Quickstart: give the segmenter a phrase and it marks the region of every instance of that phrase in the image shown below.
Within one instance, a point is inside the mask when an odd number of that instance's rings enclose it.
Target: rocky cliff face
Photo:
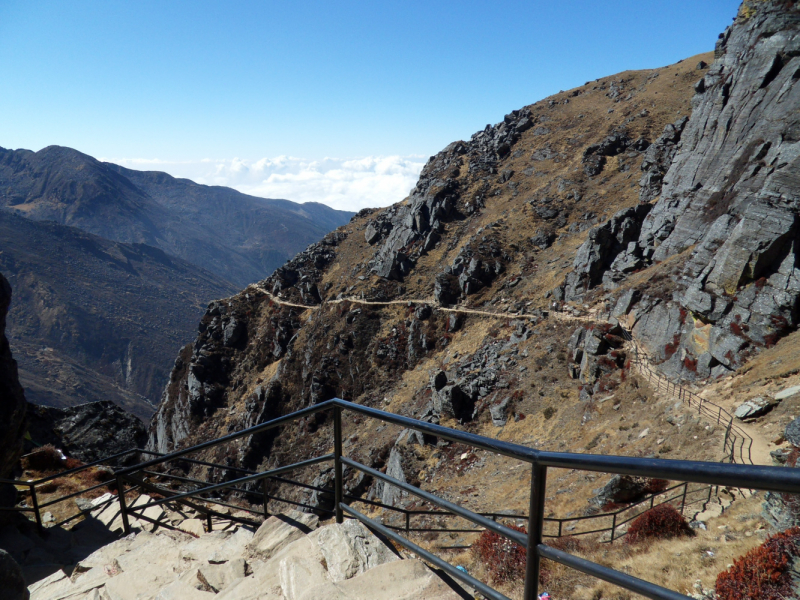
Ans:
[[[642,390],[628,381],[621,327],[568,320],[573,312],[604,317],[614,313],[668,369],[697,377],[727,373],[758,348],[794,328],[794,221],[756,216],[797,213],[793,129],[799,113],[795,72],[796,7],[765,1],[723,33],[716,63],[711,53],[659,69],[624,73],[594,81],[518,110],[431,158],[408,199],[384,210],[366,210],[282,267],[270,278],[208,308],[196,341],[182,350],[150,430],[150,447],[163,451],[219,436],[336,396],[476,432],[521,441],[543,447],[629,453],[634,434],[607,447],[618,428],[608,425],[645,402]],[[345,450],[360,461],[410,481],[425,482],[436,472],[454,489],[466,469],[486,466],[475,455],[447,444],[355,419],[347,424]],[[331,424],[321,414],[290,427],[212,451],[207,456],[228,465],[273,466],[327,451],[331,442]],[[634,452],[676,457],[688,456],[698,437]],[[386,490],[348,471],[348,489],[377,498]],[[568,309],[562,319],[548,315],[554,304]],[[323,472],[306,477],[325,485],[331,478]],[[652,437],[647,428],[636,437],[646,446]],[[631,402],[626,413],[618,413],[622,402]],[[770,67],[779,54],[781,70]],[[724,286],[733,276],[737,290]],[[497,472],[482,473],[487,483]]]
[[[144,244],[118,244],[64,225],[31,221],[0,209],[0,269],[14,286],[15,300],[10,309],[7,333],[19,364],[19,377],[30,403],[61,407],[109,399],[144,421],[152,416],[170,371],[176,351],[196,333],[197,322],[210,298],[226,297],[235,287],[210,273]]]
[[[16,362],[13,358],[5,333],[6,323],[6,317],[12,297],[11,286],[5,278],[0,274],[0,477],[8,477],[22,452],[26,404],[23,390],[19,383]]]
[[[633,329],[669,374],[690,379],[721,376],[739,367],[756,350],[774,343],[797,326],[800,274],[798,263],[800,184],[800,10],[795,3],[763,2],[741,12],[735,23],[719,36],[715,61],[695,84],[691,118],[671,123],[645,154],[640,194],[641,204],[636,214],[626,210],[592,232],[575,257],[574,269],[557,293],[568,301],[580,301],[588,290],[600,285],[608,289],[625,286],[629,273],[667,261],[674,266],[659,295],[645,292],[631,310]]]
[[[64,408],[28,405],[28,429],[32,441],[39,445],[51,444],[64,451],[69,457],[73,457],[87,463],[138,447],[143,447],[147,440],[146,428],[140,420],[109,401],[100,401]],[[134,455],[127,460],[137,460]]]

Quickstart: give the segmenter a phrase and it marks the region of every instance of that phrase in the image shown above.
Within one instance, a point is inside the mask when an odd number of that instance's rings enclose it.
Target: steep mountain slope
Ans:
[[[164,173],[135,171],[97,160],[70,148],[51,146],[37,152],[0,149],[0,205],[32,220],[52,220],[119,242],[147,244],[183,259],[241,286],[261,279],[301,249],[348,220],[352,214],[316,204],[300,205],[289,201],[264,199],[245,195],[229,188],[202,186],[188,180],[174,178]]]
[[[459,396],[450,415],[479,428],[489,417],[489,404],[514,396],[505,411],[540,412],[551,402],[562,406],[566,398],[579,414],[585,408],[578,401],[580,381],[569,379],[566,342],[577,324],[550,320],[546,326],[534,327],[552,301],[546,294],[560,283],[589,230],[626,206],[638,213],[640,168],[646,148],[677,120],[680,127],[690,113],[692,86],[704,72],[697,62],[712,60],[708,54],[663,69],[625,73],[598,80],[509,114],[501,123],[478,133],[468,142],[455,142],[430,160],[408,200],[381,211],[362,211],[356,218],[276,271],[258,286],[282,301],[320,307],[312,312],[281,304],[252,287],[227,301],[213,304],[202,321],[199,340],[182,351],[151,429],[151,446],[164,450],[244,426],[335,396],[381,405],[387,397],[393,409],[421,414],[442,389]],[[256,464],[269,454],[307,452],[325,440],[312,424],[304,434],[286,432],[276,440],[251,440],[238,451],[239,461]],[[455,303],[501,314],[527,313],[525,321],[447,312],[439,307]],[[523,345],[500,364],[501,347],[511,336]],[[390,304],[362,305],[346,301],[335,303],[336,297],[363,299]],[[430,376],[441,370],[446,373],[431,385]],[[377,445],[390,443],[379,436],[372,438]],[[426,299],[427,306],[406,300]]]
[[[55,223],[31,221],[0,209],[0,271],[7,276],[15,292],[8,318],[8,336],[19,365],[20,379],[31,403],[64,406],[109,399],[141,418],[148,419],[157,403],[177,349],[195,334],[197,320],[209,299],[225,296],[234,290],[227,281],[145,244],[120,244]]]
[[[428,161],[411,196],[391,208],[363,212],[263,280],[227,300],[210,304],[196,341],[182,350],[151,426],[149,446],[164,451],[216,437],[337,396],[363,404],[543,449],[718,461],[727,457],[725,424],[705,420],[671,395],[661,394],[630,368],[633,345],[625,340],[625,329],[668,375],[717,385],[762,348],[792,344],[797,315],[798,144],[793,133],[800,110],[800,53],[797,48],[800,14],[796,2],[748,2],[711,52],[660,69],[627,72],[597,80],[512,112],[466,141],[454,142]],[[508,460],[352,417],[344,424],[345,454],[473,509],[527,511],[530,469]],[[323,414],[204,453],[209,459],[250,468],[278,466],[330,451],[333,427]],[[547,481],[547,516],[572,517],[600,512],[597,474],[555,471]],[[349,471],[345,482],[350,493],[407,507],[416,500]],[[671,574],[672,553],[659,558],[655,551],[647,557],[665,568],[647,570],[646,578],[686,582],[693,572]],[[311,468],[292,477],[327,486],[332,472]],[[703,562],[704,573],[724,570],[723,558]],[[798,406],[796,396],[780,413],[783,420]],[[279,492],[296,500],[304,496],[286,485]],[[775,446],[760,438],[763,460]],[[231,472],[211,470],[203,476],[224,479]],[[324,506],[324,495],[305,495],[306,500]]]
[[[800,14],[795,4],[758,6],[758,10],[748,19],[745,14],[718,39],[717,52],[720,56],[696,84],[692,118],[681,132],[669,133],[681,140],[660,186],[664,151],[657,148],[646,164],[642,201],[649,201],[660,193],[660,200],[634,218],[635,227],[620,240],[611,239],[613,225],[588,241],[577,253],[574,269],[559,292],[567,300],[582,301],[587,290],[602,283],[607,290],[621,285],[637,291],[631,302],[634,333],[644,341],[652,355],[665,363],[662,368],[673,376],[691,379],[722,376],[741,366],[755,351],[775,344],[779,338],[797,327],[800,268],[800,142]],[[664,262],[672,262],[672,273],[660,295],[643,290],[641,283],[626,282],[628,273]]]

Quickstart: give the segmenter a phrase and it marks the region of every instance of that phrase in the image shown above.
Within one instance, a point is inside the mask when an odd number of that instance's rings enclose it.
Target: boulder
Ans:
[[[628,475],[614,475],[602,488],[595,490],[595,496],[589,501],[598,506],[602,506],[610,503],[619,504],[633,502],[640,499],[645,495],[648,483],[648,479],[643,477],[636,477]]]
[[[454,584],[449,585],[417,559],[407,559],[378,566],[354,578],[339,582],[330,582],[304,590],[298,600],[457,600],[471,596]]]
[[[325,560],[329,577],[333,582],[349,579],[379,565],[399,559],[398,555],[359,522],[355,520],[347,520],[340,524],[334,524],[319,529],[308,535],[309,539],[316,541]]]
[[[30,597],[21,568],[8,552],[0,548],[0,588],[3,600],[28,600]]]
[[[405,483],[407,481],[403,467],[403,456],[396,446],[390,452],[386,465],[386,475]],[[385,482],[379,482],[381,503],[391,506],[397,506],[407,493],[397,487]]]
[[[794,446],[800,448],[800,418],[796,418],[790,423],[789,423],[785,429],[784,437],[786,441],[787,441]]]
[[[500,403],[490,406],[490,414],[492,419],[492,423],[494,426],[501,427],[505,426],[507,422],[507,416],[506,411],[511,399],[510,397],[505,397]]]
[[[268,559],[285,547],[309,533],[316,528],[319,522],[319,516],[309,513],[302,513],[298,511],[293,511],[288,514],[275,515],[267,519],[258,529],[252,539],[247,545],[247,551],[249,556],[263,560]]]
[[[774,399],[779,402],[785,399],[800,393],[800,386],[793,386],[782,390],[774,395]]]
[[[777,403],[777,402],[761,397],[755,397],[743,403],[735,410],[734,415],[737,418],[741,420],[755,418],[763,415],[770,411]]]
[[[446,385],[442,388],[433,394],[434,411],[438,414],[453,417],[464,422],[471,420],[473,416],[474,408],[474,401],[472,397],[463,391],[458,382]]]
[[[61,449],[69,456],[77,458],[85,462],[91,462],[133,448],[142,447],[146,444],[148,437],[146,427],[139,419],[109,401],[99,401],[63,408],[28,404],[29,431],[33,440],[40,444],[52,444]],[[134,454],[126,458],[126,462],[136,462],[138,456]]]

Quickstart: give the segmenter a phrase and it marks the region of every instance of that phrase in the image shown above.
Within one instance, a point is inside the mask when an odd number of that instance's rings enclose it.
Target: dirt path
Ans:
[[[408,299],[388,301],[369,301],[353,297],[350,297],[324,301],[318,305],[303,305],[284,301],[258,285],[252,284],[245,290],[253,289],[266,295],[274,302],[281,305],[310,310],[317,310],[326,304],[338,304],[344,302],[361,305],[376,306],[401,305],[409,303],[420,304],[426,304],[436,307],[439,311],[464,314],[472,314],[497,318],[514,319],[527,319],[532,320],[540,317],[533,315],[520,313],[496,312],[467,308],[458,306],[454,307],[444,307],[438,304],[435,300],[430,298],[422,299]],[[598,319],[588,317],[570,315],[558,312],[552,312],[548,314],[557,320],[565,321],[594,322]]]

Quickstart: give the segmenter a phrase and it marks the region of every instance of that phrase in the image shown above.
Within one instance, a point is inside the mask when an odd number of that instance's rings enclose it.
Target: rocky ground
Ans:
[[[153,507],[143,512],[162,526],[132,518],[133,533],[121,538],[121,521],[117,502],[95,510],[87,520],[70,532],[50,528],[43,537],[25,529],[7,527],[0,532],[0,541],[13,558],[24,564],[24,576],[35,581],[28,586],[31,600],[73,600],[89,598],[101,600],[133,600],[143,598],[198,600],[213,598],[238,600],[407,599],[427,598],[445,600],[473,597],[450,580],[376,537],[355,520],[321,526],[317,516],[298,512],[275,515],[252,527],[214,519],[211,532],[204,529],[204,521],[190,511]],[[71,560],[70,568],[59,568],[54,564],[34,564],[45,554],[53,560]],[[136,507],[152,500],[146,494],[131,504]],[[100,497],[94,503],[100,505],[108,498]]]

